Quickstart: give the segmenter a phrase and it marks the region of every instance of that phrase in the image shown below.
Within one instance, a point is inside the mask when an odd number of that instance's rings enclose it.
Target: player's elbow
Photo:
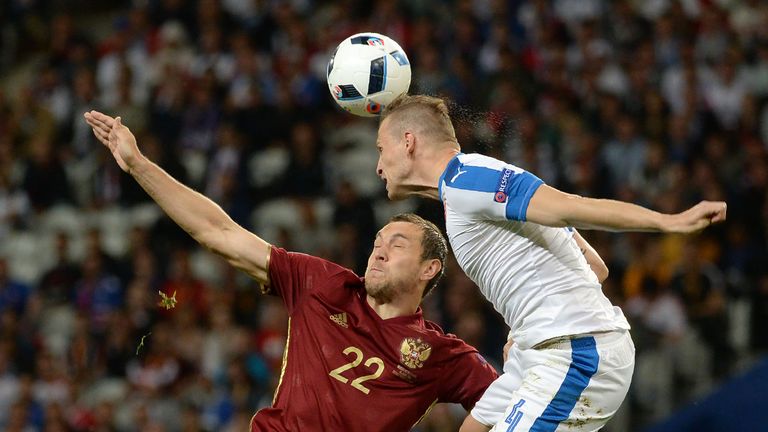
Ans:
[[[202,246],[211,251],[226,258],[233,254],[229,249],[232,244],[230,240],[234,231],[234,221],[231,225],[225,221],[220,223],[210,223],[205,228],[195,233],[190,233],[195,240]]]

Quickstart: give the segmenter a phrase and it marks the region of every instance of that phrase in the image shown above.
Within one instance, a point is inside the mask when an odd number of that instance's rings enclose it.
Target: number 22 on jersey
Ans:
[[[354,388],[367,395],[371,390],[362,384],[366,381],[379,378],[383,374],[385,367],[383,360],[376,356],[368,358],[363,365],[372,371],[375,367],[375,372],[371,374],[358,377],[353,380],[350,385]],[[343,349],[343,354],[349,357],[350,353],[355,359],[329,372],[330,376],[345,384],[350,380],[342,375],[346,371],[357,367],[362,363],[365,357],[362,351],[358,347],[351,346]]]

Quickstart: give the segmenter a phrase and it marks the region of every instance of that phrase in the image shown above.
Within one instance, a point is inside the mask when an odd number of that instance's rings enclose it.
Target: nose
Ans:
[[[376,167],[377,175],[380,177],[384,176],[383,175],[383,171],[380,157],[377,163],[377,169]]]
[[[385,249],[383,246],[381,247],[374,248],[373,252],[373,256],[375,261],[386,261],[386,256]]]

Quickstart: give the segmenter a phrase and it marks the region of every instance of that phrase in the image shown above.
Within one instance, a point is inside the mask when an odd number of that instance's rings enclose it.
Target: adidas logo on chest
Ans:
[[[346,328],[350,327],[349,326],[347,322],[347,315],[346,311],[341,313],[335,314],[331,314],[329,318],[335,323],[342,327]]]

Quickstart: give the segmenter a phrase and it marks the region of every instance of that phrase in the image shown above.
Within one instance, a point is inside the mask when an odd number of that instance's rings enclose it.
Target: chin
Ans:
[[[377,284],[370,284],[366,283],[366,292],[368,296],[374,299],[377,303],[381,304],[390,302],[392,299],[392,291],[389,286],[381,283]]]
[[[390,303],[393,301],[394,297],[393,293],[386,291],[381,291],[372,294],[370,293],[367,295],[372,298],[376,303],[381,305]]]

